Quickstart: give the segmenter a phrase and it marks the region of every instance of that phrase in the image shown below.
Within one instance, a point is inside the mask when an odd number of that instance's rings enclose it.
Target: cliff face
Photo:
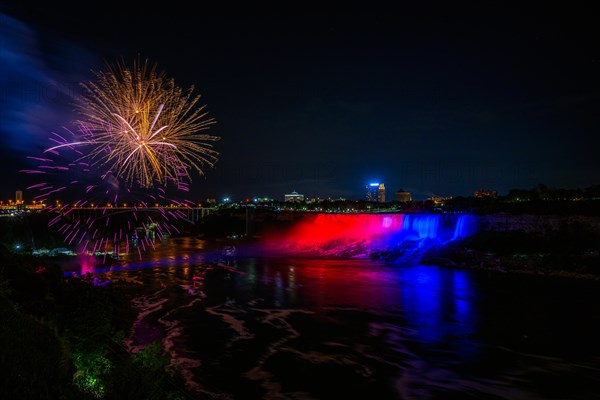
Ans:
[[[474,217],[478,229],[476,233],[461,240],[442,247],[435,248],[425,254],[421,261],[428,264],[447,265],[469,268],[492,270],[500,272],[511,272],[592,279],[600,279],[600,218],[585,216],[488,214]]]

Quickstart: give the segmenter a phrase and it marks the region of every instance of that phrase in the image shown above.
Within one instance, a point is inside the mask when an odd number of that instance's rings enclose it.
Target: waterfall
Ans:
[[[406,215],[403,232],[408,233],[416,233],[420,239],[433,239],[437,238],[440,215],[436,214],[426,215],[428,214],[423,214],[419,215]]]
[[[471,216],[464,214],[323,214],[308,214],[288,232],[266,240],[266,250],[272,255],[322,257],[363,258],[382,258],[388,260],[399,260],[409,262],[418,262],[425,251],[434,246],[441,246],[449,242],[468,236],[472,230]]]
[[[470,215],[459,215],[456,222],[453,236],[451,240],[455,240],[467,237],[470,233],[471,224],[470,223]]]

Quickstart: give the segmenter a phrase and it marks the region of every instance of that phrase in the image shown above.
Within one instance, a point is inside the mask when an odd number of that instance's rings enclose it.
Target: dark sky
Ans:
[[[167,16],[99,16],[71,17],[5,8],[0,31],[0,83],[2,87],[0,133],[7,138],[0,162],[5,175],[0,195],[6,200],[23,182],[19,173],[26,155],[37,152],[42,139],[74,118],[68,97],[77,91],[77,81],[93,78],[89,71],[119,59],[148,58],[184,87],[194,85],[218,123],[211,132],[223,138],[216,146],[221,155],[216,168],[193,180],[192,194],[198,198],[270,196],[281,199],[294,189],[308,196],[362,198],[367,181],[384,181],[389,193],[403,187],[420,200],[430,195],[469,195],[480,186],[505,194],[510,188],[530,188],[542,182],[552,187],[583,187],[599,183],[600,68],[599,29],[591,10],[522,10],[498,6],[493,9],[469,10],[407,10],[397,17],[371,15],[282,17],[222,17],[193,15]]]

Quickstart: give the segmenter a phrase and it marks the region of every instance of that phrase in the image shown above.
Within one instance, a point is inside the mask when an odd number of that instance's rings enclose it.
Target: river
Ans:
[[[422,265],[402,266],[367,260],[339,260],[279,258],[238,258],[208,249],[205,242],[190,237],[163,241],[145,260],[123,259],[123,266],[105,273],[110,280],[125,279],[144,289],[132,301],[139,315],[125,344],[134,353],[152,341],[160,341],[182,371],[188,390],[199,398],[268,398],[310,399],[347,398],[416,399],[592,399],[600,395],[600,285],[596,282],[517,275]]]

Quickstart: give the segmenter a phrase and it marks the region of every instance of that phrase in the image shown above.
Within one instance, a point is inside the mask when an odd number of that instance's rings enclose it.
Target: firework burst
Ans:
[[[214,167],[218,154],[210,144],[220,138],[204,133],[216,120],[207,117],[204,105],[198,106],[200,95],[193,95],[193,87],[184,91],[162,72],[157,72],[155,65],[150,67],[147,63],[134,63],[134,67],[130,69],[121,64],[96,73],[96,81],[82,84],[85,93],[76,105],[78,110],[84,118],[78,122],[84,135],[81,141],[58,144],[45,151],[50,151],[69,146],[87,146],[84,156],[93,167],[101,167],[132,186],[150,187],[157,184],[164,185],[171,183],[178,185],[183,181],[191,180],[190,169],[194,169],[201,175],[205,166]]]

